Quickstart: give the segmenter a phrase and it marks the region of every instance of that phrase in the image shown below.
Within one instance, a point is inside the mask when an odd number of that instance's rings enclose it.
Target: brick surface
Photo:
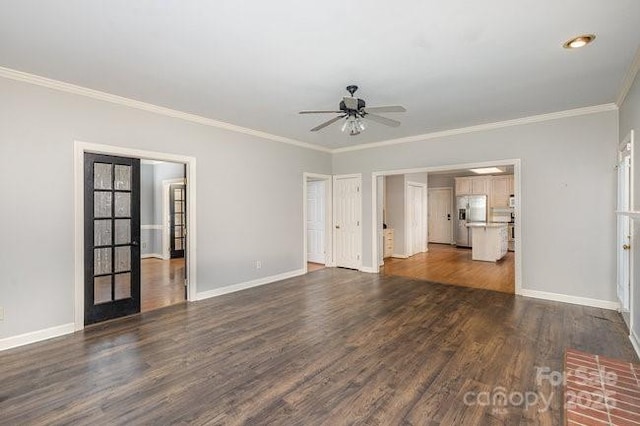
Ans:
[[[640,426],[640,365],[635,365],[625,361],[608,358],[571,349],[565,351],[565,371],[566,375],[565,396],[565,425],[629,425]]]

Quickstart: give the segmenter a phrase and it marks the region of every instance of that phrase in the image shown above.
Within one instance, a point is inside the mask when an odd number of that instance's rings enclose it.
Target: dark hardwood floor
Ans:
[[[569,347],[606,356],[637,362],[618,312],[525,298],[492,291],[427,283],[402,277],[367,274],[343,269],[327,268],[296,278],[194,303],[180,304],[95,326],[78,333],[0,353],[0,424],[262,424],[329,425],[352,424],[389,425],[562,424],[562,390],[536,381],[536,366],[562,371],[564,350]],[[468,395],[494,391],[498,386],[509,392],[532,392],[550,399],[550,409],[538,411],[539,406],[484,406]]]

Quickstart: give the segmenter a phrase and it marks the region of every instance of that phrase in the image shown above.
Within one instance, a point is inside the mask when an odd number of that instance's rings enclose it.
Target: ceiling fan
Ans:
[[[401,123],[395,120],[375,114],[373,113],[402,112],[407,112],[403,106],[387,106],[367,107],[365,101],[362,99],[354,97],[354,93],[358,90],[358,86],[354,85],[350,85],[345,88],[349,92],[350,96],[344,96],[342,100],[339,104],[339,110],[312,110],[300,111],[299,114],[337,114],[339,115],[311,129],[312,132],[318,131],[342,119],[345,119],[342,129],[343,132],[348,131],[350,136],[354,136],[360,134],[365,128],[365,124],[361,119],[368,119],[387,126],[398,127]]]

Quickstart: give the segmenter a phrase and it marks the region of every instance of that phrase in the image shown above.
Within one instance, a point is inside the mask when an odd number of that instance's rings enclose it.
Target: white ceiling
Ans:
[[[319,3],[296,0],[163,0],[50,0],[0,0],[0,66],[19,70],[329,148],[335,148],[614,102],[640,41],[640,0],[542,0],[534,1],[494,0],[413,0],[385,1],[325,0]],[[388,128],[373,122],[363,134],[352,137],[342,134],[338,123],[315,134],[308,130],[331,116],[300,116],[296,112],[303,109],[333,109],[345,93],[344,86],[354,83],[360,86],[358,94],[370,105],[403,104],[409,112],[384,115],[403,121],[399,128]],[[598,39],[587,48],[568,52],[560,46],[569,38],[584,33],[595,33]]]

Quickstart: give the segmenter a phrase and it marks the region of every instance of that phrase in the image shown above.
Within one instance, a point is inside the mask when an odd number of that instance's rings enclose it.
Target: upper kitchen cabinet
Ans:
[[[513,175],[502,175],[500,176],[493,176],[491,180],[491,190],[490,194],[491,199],[490,206],[493,208],[509,208],[509,198],[514,192],[514,179]]]
[[[455,191],[456,195],[468,195],[472,194],[471,179],[470,177],[455,177]]]
[[[490,193],[490,187],[491,177],[475,177],[471,179],[472,194],[477,195],[482,195]]]
[[[488,195],[490,192],[490,177],[479,176],[477,177],[459,177],[455,178],[455,189],[456,195]]]

